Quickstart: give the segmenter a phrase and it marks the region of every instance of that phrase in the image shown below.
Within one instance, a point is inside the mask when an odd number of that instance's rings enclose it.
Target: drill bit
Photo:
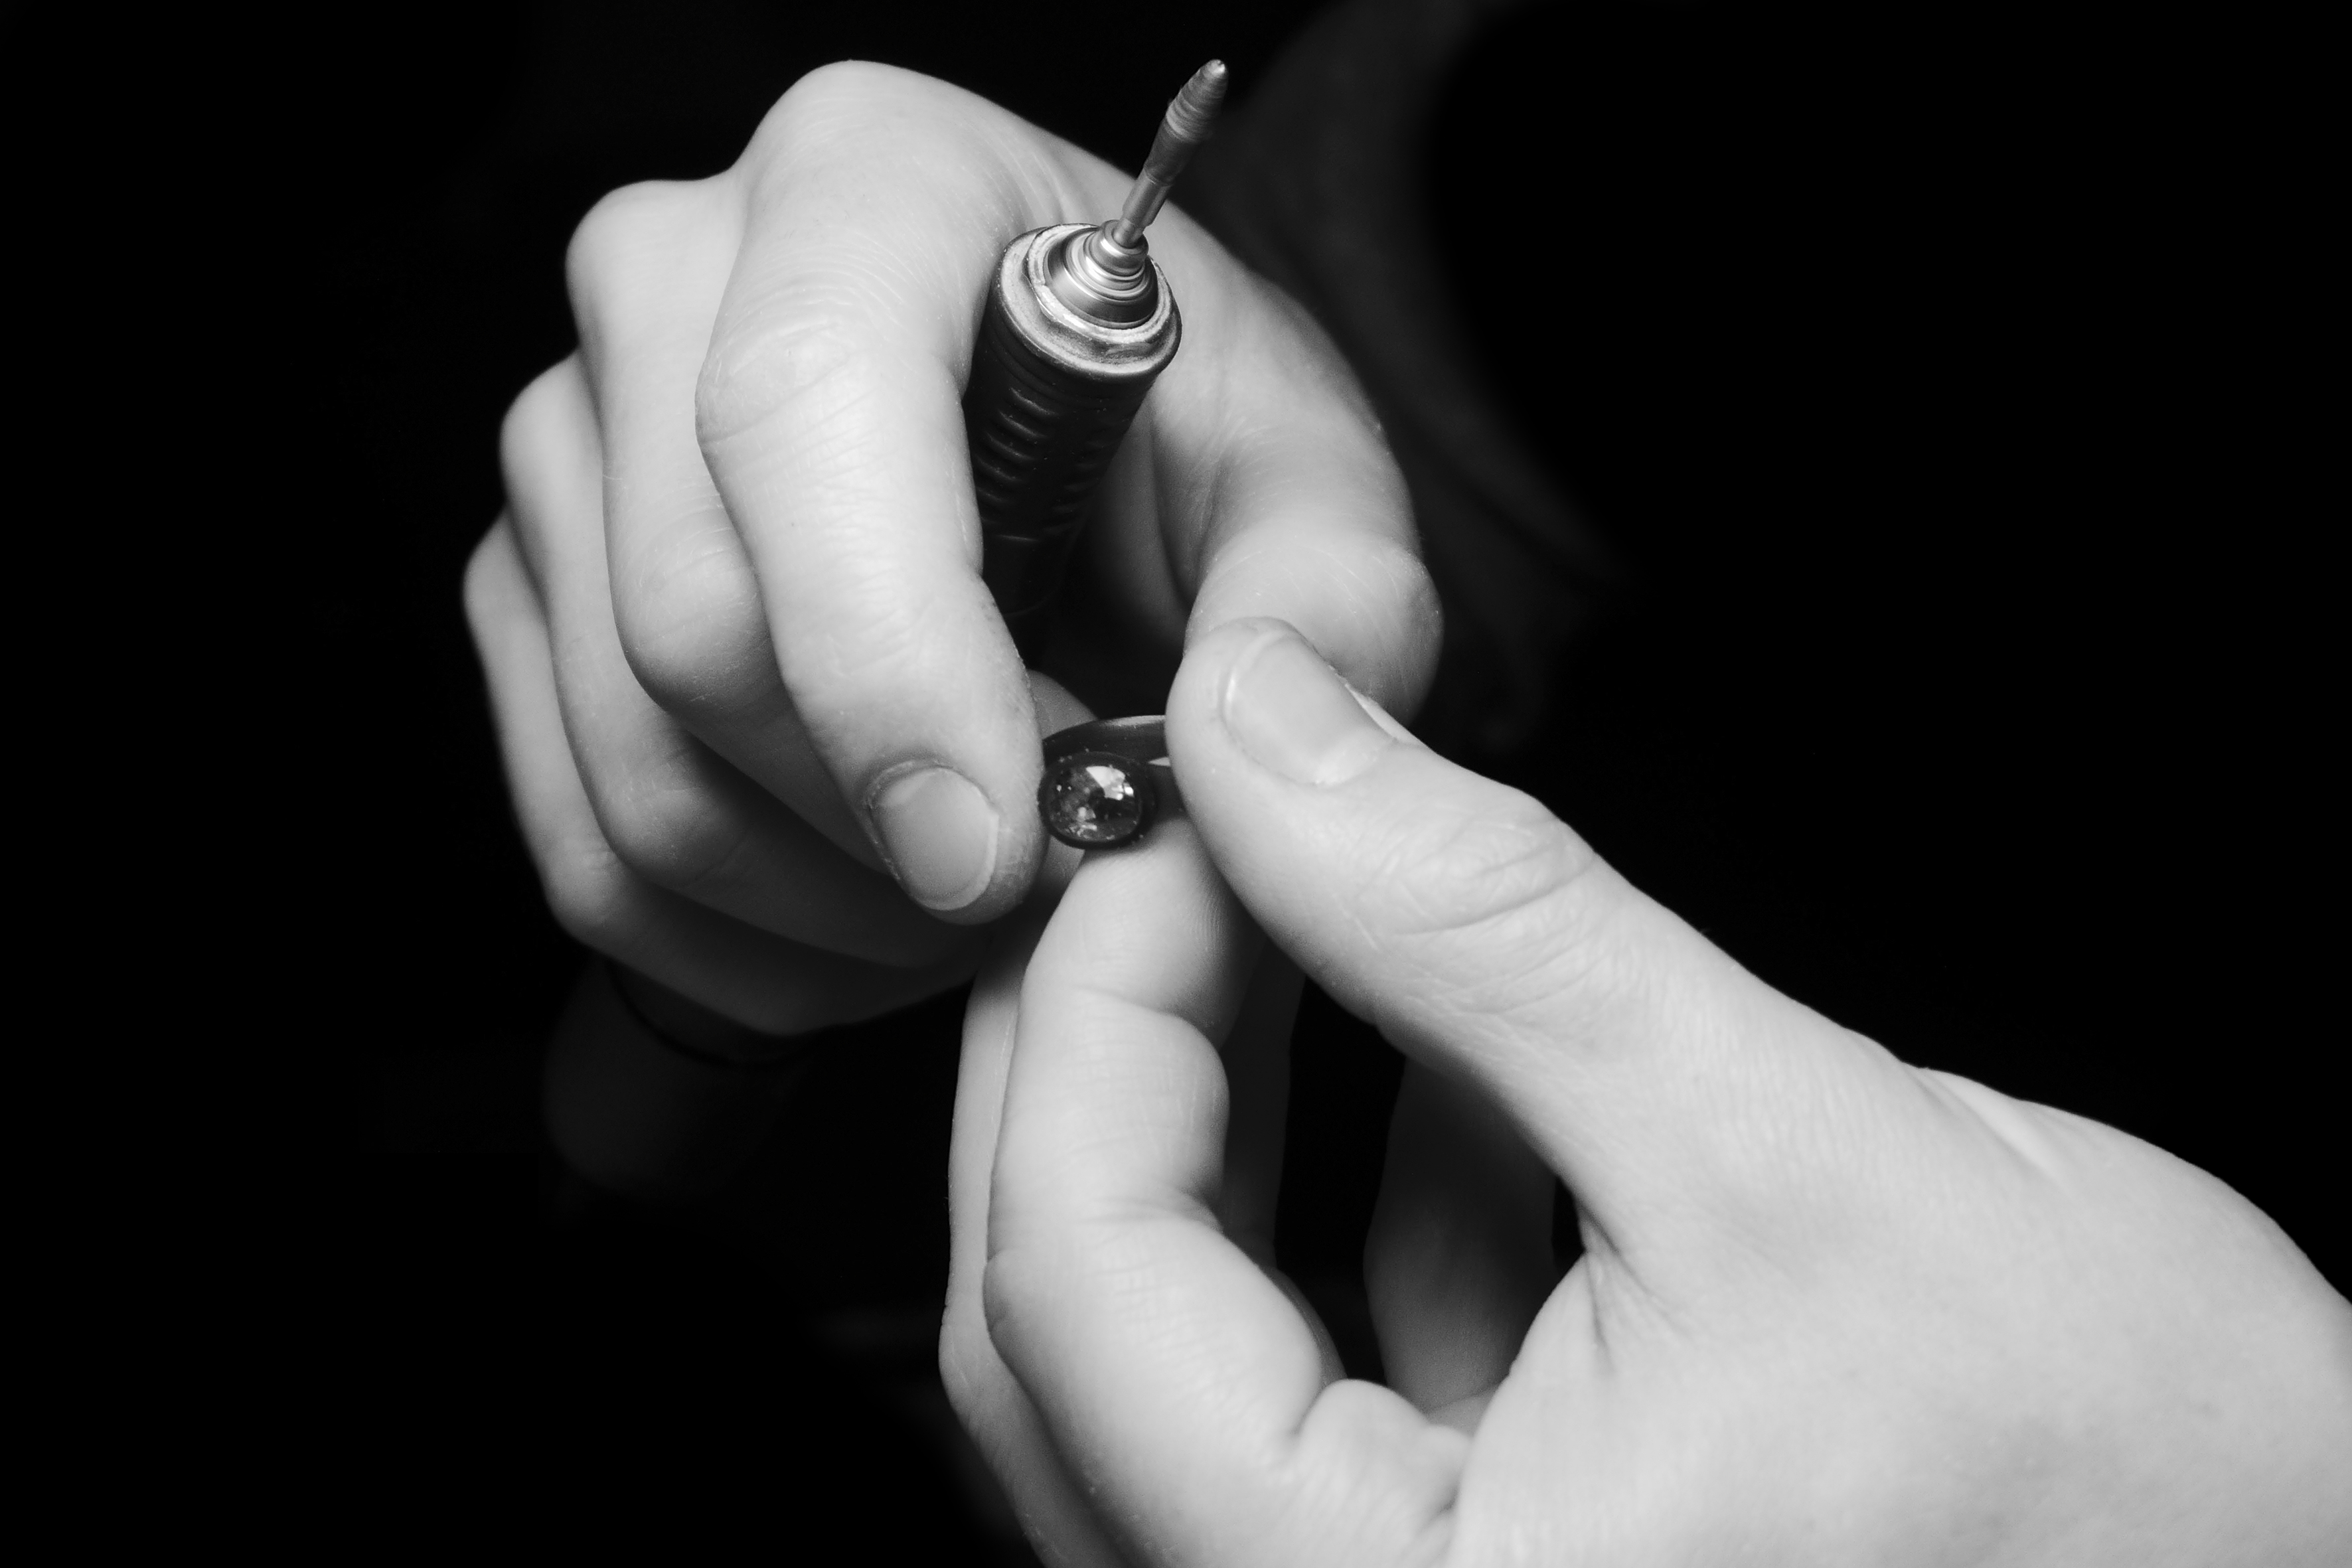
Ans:
[[[1212,60],[1200,68],[1169,104],[1146,161],[1118,217],[1100,226],[1066,248],[1060,284],[1071,304],[1092,313],[1128,316],[1144,308],[1148,295],[1146,228],[1157,215],[1193,152],[1208,139],[1227,86],[1227,69],[1221,60]]]
[[[1198,69],[1168,106],[1149,155],[1118,218],[1108,226],[1108,240],[1122,250],[1139,246],[1144,230],[1157,215],[1194,150],[1208,140],[1227,87],[1228,70],[1221,60],[1212,60]]]

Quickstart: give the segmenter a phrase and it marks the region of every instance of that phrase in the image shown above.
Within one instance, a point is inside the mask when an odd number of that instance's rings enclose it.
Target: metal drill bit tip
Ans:
[[[1149,155],[1118,219],[1108,226],[1108,239],[1121,250],[1137,247],[1142,232],[1157,215],[1194,150],[1209,139],[1227,88],[1228,71],[1222,60],[1212,60],[1198,69],[1169,104]]]
[[[1213,59],[1199,68],[1170,103],[1163,120],[1165,133],[1190,146],[1198,144],[1208,138],[1227,88],[1229,72],[1223,61]]]
[[[1075,237],[1062,247],[1055,263],[1055,292],[1074,309],[1097,320],[1131,324],[1150,316],[1155,296],[1143,232],[1158,214],[1193,151],[1209,138],[1226,89],[1227,72],[1223,61],[1212,60],[1197,70],[1167,108],[1149,155],[1118,217]]]

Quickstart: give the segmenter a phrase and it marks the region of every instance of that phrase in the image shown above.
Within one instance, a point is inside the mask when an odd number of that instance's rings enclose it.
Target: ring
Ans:
[[[1043,742],[1045,769],[1038,794],[1038,809],[1045,826],[1056,840],[1082,849],[1114,847],[1133,841],[1150,827],[1160,811],[1161,789],[1173,782],[1154,779],[1166,766],[1164,716],[1152,715],[1092,721],[1059,731]]]

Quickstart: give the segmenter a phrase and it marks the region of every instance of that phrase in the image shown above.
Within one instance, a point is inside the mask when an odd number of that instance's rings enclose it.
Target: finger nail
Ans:
[[[1293,782],[1320,785],[1339,784],[1360,773],[1394,742],[1329,667],[1298,635],[1286,627],[1268,633],[1242,653],[1226,679],[1221,711],[1227,729],[1255,761]]]
[[[884,855],[905,892],[923,906],[941,912],[961,909],[979,898],[991,882],[997,854],[999,816],[979,788],[961,774],[942,766],[919,767],[885,779],[874,789],[869,807]]]

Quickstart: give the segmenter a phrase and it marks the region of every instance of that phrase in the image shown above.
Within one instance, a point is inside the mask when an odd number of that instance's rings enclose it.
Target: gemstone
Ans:
[[[1057,840],[1082,848],[1111,847],[1131,841],[1150,826],[1156,800],[1146,765],[1100,752],[1082,752],[1048,764],[1039,789],[1039,809],[1045,826]]]

